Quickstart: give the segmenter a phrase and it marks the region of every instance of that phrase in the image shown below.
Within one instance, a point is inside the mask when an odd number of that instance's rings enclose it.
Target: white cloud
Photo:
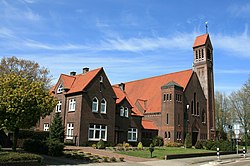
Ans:
[[[231,14],[235,16],[246,17],[250,17],[250,4],[246,4],[242,5],[241,6],[237,4],[238,5],[233,5],[228,8],[228,10]]]

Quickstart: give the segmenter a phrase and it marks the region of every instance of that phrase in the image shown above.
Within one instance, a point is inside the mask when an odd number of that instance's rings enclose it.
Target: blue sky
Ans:
[[[88,67],[92,69],[100,67],[104,68],[112,84],[134,80],[192,68],[193,55],[192,48],[195,37],[205,33],[205,22],[208,21],[208,29],[214,50],[214,64],[215,90],[229,93],[240,88],[246,81],[250,72],[250,35],[249,31],[250,17],[250,1],[244,0],[212,0],[208,1],[194,0],[177,0],[171,1],[163,0],[61,0],[0,0],[0,58],[12,56],[32,60],[49,69],[55,83],[61,73],[68,73],[72,71],[81,72],[83,67]]]

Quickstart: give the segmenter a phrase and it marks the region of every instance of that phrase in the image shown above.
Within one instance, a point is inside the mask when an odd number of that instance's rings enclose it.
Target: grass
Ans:
[[[13,152],[7,151],[1,151],[0,154],[0,163],[3,162],[18,161],[22,161],[37,160],[40,164],[42,160],[42,157],[38,155],[34,154],[24,153]]]
[[[202,149],[195,149],[189,148],[185,149],[185,148],[174,147],[170,147],[158,148],[156,147],[153,153],[153,157],[161,159],[165,157],[165,155],[174,154],[181,154],[196,153],[200,153],[213,152],[215,151],[211,151]],[[145,148],[145,150],[138,150],[132,151],[134,150],[124,151],[120,151],[116,153],[132,156],[146,158],[150,158],[151,156],[149,151],[148,148]]]

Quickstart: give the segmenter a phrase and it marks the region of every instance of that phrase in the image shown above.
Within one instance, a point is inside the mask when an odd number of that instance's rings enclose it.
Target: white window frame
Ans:
[[[44,131],[49,131],[49,123],[44,123],[43,127]]]
[[[103,141],[107,141],[107,126],[105,125],[94,124],[90,124],[89,126],[88,139],[90,141],[99,141],[101,138]],[[93,137],[90,137],[91,133],[90,135],[90,132],[93,132]],[[102,134],[104,131],[104,137],[103,139]]]
[[[56,106],[56,112],[61,112],[62,110],[62,101],[59,100],[57,105]]]
[[[98,101],[97,97],[94,97],[92,101],[92,112],[96,112],[94,113],[98,112],[98,105],[99,101]],[[94,101],[95,100],[97,101]],[[94,108],[94,106],[95,106],[95,107]],[[97,109],[94,109],[95,108]]]
[[[129,113],[129,111],[128,107],[125,107],[124,112],[124,116],[127,117],[128,117]]]
[[[106,100],[103,98],[101,101],[101,107],[100,112],[104,114],[106,114],[106,110],[107,104]],[[104,102],[104,103],[103,104],[103,102]]]
[[[75,111],[76,101],[74,98],[70,98],[72,99],[69,99],[69,111]]]
[[[123,118],[124,114],[124,107],[122,105],[120,108],[120,116],[122,116]]]
[[[74,123],[67,123],[67,128],[66,135],[66,139],[73,139],[74,127]]]
[[[138,136],[138,129],[136,128],[129,128],[128,131],[128,141],[133,142],[137,142]],[[131,135],[131,138],[129,138],[129,135]]]
[[[63,92],[63,86],[64,85],[60,84],[57,89],[57,92],[58,94]]]

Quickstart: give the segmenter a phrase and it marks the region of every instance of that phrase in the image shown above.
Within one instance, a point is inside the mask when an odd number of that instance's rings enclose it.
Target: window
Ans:
[[[125,107],[124,116],[127,117],[128,117],[128,109],[129,108]]]
[[[172,138],[171,137],[171,134],[169,130],[168,135],[168,139]]]
[[[44,123],[44,128],[43,126],[44,130],[45,131],[49,131],[49,124],[48,123]]]
[[[198,59],[198,51],[197,50],[195,51],[196,55],[196,59]]]
[[[164,92],[163,96],[163,100],[165,103],[166,99],[166,94]]]
[[[177,117],[178,125],[180,125],[180,114],[178,112]]]
[[[73,139],[73,138],[74,124],[72,123],[68,123],[67,126],[66,139]]]
[[[166,123],[169,124],[168,112],[167,114],[167,118]]]
[[[173,95],[169,94],[169,99],[171,102],[171,96]]]
[[[75,111],[75,106],[76,102],[75,99],[69,99],[69,111]]]
[[[124,107],[122,105],[120,108],[120,116],[124,116]]]
[[[128,129],[128,141],[137,141],[137,129],[135,128],[132,128]]]
[[[61,112],[62,105],[62,101],[58,101],[58,103],[56,107],[56,112]]]
[[[100,83],[103,83],[103,78],[104,77],[100,76]]]
[[[206,123],[206,114],[204,110],[202,112],[202,123]]]
[[[93,98],[92,103],[92,112],[98,112],[98,100],[95,96],[95,98]]]
[[[192,100],[191,105],[191,114],[194,115],[194,102]]]
[[[101,111],[100,109],[101,113],[106,113],[106,105],[107,103],[105,99],[103,98],[101,101]]]
[[[57,92],[58,93],[62,93],[63,91],[63,87],[61,83],[58,87]]]
[[[107,126],[103,125],[94,124],[90,124],[89,129],[89,131],[88,140],[99,141],[101,138],[104,141],[108,140],[107,139]]]
[[[177,132],[177,140],[181,140],[181,132]]]
[[[199,117],[200,113],[200,106],[198,101],[197,103],[197,114]]]
[[[167,94],[167,100],[169,100],[169,94]]]
[[[167,132],[164,133],[164,138],[167,138]]]

